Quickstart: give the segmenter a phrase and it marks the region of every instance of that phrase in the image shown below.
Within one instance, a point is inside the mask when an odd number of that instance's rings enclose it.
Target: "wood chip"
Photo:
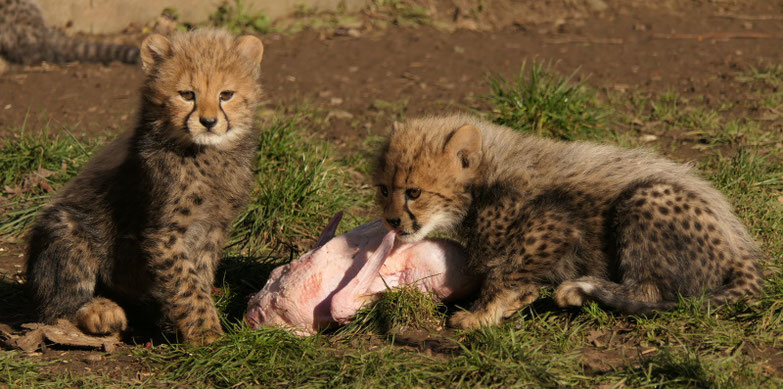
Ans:
[[[120,341],[118,334],[106,336],[93,336],[85,334],[69,321],[61,319],[54,325],[49,325],[41,323],[31,323],[23,324],[22,328],[28,331],[24,334],[18,335],[2,329],[3,336],[9,338],[5,343],[15,348],[21,349],[26,352],[32,352],[40,348],[43,341],[46,340],[60,345],[102,348],[107,352],[113,352]]]
[[[694,40],[701,41],[711,39],[720,40],[743,39],[783,39],[783,35],[779,34],[774,34],[755,32],[715,32],[711,33],[692,34],[684,33],[676,33],[672,34],[660,33],[656,33],[652,34],[652,38],[657,39]]]
[[[641,354],[644,355],[645,355],[659,351],[658,350],[657,348],[651,347],[653,348],[648,348],[642,351]]]

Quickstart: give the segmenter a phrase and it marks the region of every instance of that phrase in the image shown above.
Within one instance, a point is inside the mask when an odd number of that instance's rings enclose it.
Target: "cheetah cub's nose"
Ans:
[[[392,228],[397,228],[399,227],[401,222],[400,218],[395,218],[391,219],[386,219],[386,220],[390,226],[394,227]]]
[[[208,129],[210,129],[214,127],[217,122],[217,118],[206,118],[202,117],[198,120],[202,125]]]

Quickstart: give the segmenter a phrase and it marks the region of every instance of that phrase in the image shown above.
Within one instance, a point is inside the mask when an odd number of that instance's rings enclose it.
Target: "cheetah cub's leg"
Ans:
[[[493,266],[487,275],[482,285],[479,297],[473,304],[471,311],[462,311],[454,313],[448,322],[451,327],[463,329],[471,329],[498,324],[504,318],[509,317],[525,306],[531,303],[537,299],[539,286],[530,275],[527,269],[520,267],[521,257],[503,258],[492,262],[504,262]]]
[[[164,314],[175,326],[187,343],[204,344],[211,343],[223,334],[217,312],[211,297],[212,282],[214,278],[212,260],[215,258],[190,254],[186,248],[184,232],[168,231],[158,236],[164,236],[150,253],[150,268],[157,281],[153,288],[153,295],[160,303]]]
[[[125,312],[114,302],[105,298],[95,298],[95,291],[97,276],[96,271],[106,259],[101,253],[95,252],[93,243],[91,245],[90,227],[81,225],[80,219],[72,217],[68,212],[53,207],[44,209],[39,225],[35,226],[30,234],[27,258],[27,284],[37,308],[39,320],[52,324],[61,318],[69,319],[83,331],[94,334],[105,334],[126,330],[127,322]]]
[[[497,324],[504,318],[512,315],[538,298],[538,289],[546,284],[546,280],[552,279],[554,273],[573,267],[574,257],[574,246],[578,240],[578,234],[570,222],[565,224],[566,214],[559,209],[538,209],[532,214],[523,217],[517,228],[512,228],[500,244],[505,245],[505,252],[510,255],[496,258],[485,265],[489,269],[478,296],[470,311],[456,312],[448,323],[455,328],[468,329]]]

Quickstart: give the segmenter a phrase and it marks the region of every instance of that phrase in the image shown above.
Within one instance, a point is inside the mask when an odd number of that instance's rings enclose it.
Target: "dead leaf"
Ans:
[[[3,190],[5,194],[9,194],[11,195],[18,196],[22,193],[23,193],[22,189],[17,185],[18,186],[11,187],[7,185],[5,185]]]
[[[47,178],[56,174],[57,173],[44,168],[38,168],[34,173],[39,176],[45,178]]]
[[[16,347],[26,352],[33,352],[37,350],[40,346],[44,339],[44,335],[42,331],[37,329],[29,332],[23,336],[17,337],[13,340]]]
[[[606,345],[600,338],[604,337],[605,334],[606,336],[606,331],[596,330],[591,330],[588,332],[587,339],[596,347],[597,347],[601,348],[606,346]]]

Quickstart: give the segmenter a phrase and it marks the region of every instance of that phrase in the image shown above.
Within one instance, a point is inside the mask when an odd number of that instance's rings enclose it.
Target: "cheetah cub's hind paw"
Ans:
[[[581,281],[566,281],[561,284],[558,287],[555,291],[554,296],[555,302],[561,307],[577,307],[582,306],[589,297],[589,295],[595,288],[595,286],[587,282]]]
[[[125,313],[123,309],[113,301],[105,298],[95,298],[83,306],[76,312],[75,323],[79,328],[88,333],[99,335],[114,333],[124,331],[127,327],[127,321]]]

